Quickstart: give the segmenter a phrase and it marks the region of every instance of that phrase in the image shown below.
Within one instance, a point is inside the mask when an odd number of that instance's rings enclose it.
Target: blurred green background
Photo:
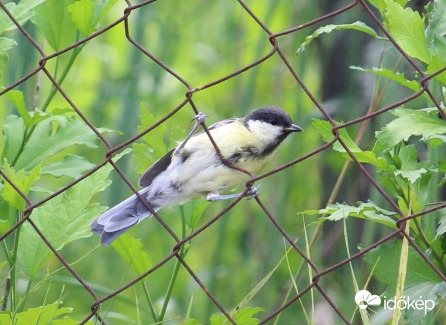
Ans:
[[[266,34],[237,1],[184,1],[162,0],[132,11],[129,20],[131,36],[151,53],[174,70],[194,87],[202,86],[249,64],[270,52],[272,48]],[[122,23],[89,41],[79,54],[62,85],[68,96],[95,126],[121,131],[105,134],[112,145],[117,145],[137,134],[142,110],[148,110],[157,120],[176,108],[185,98],[186,87],[131,44],[126,38]],[[289,245],[254,200],[243,200],[214,224],[192,240],[186,260],[210,291],[228,311],[233,308],[280,262]],[[321,23],[279,38],[279,45],[293,67],[314,95],[337,121],[347,121],[365,114],[373,96],[374,77],[349,69],[350,64],[368,67],[377,66],[383,49],[382,43],[354,31],[344,31],[320,37],[298,56],[294,53],[307,36],[322,25],[362,20],[377,28],[359,6]],[[311,126],[311,119],[324,117],[295,80],[279,56],[275,55],[250,70],[192,96],[200,111],[208,115],[208,123],[246,114],[258,107],[272,105],[284,108],[305,131],[287,139],[280,148],[276,159],[267,167],[268,171],[314,150],[323,144],[321,137]],[[301,249],[306,252],[305,228],[310,239],[315,229],[316,216],[303,216],[300,211],[324,208],[346,159],[329,149],[283,171],[261,180],[260,197]],[[102,298],[138,276],[112,247],[98,247],[99,237],[92,236],[67,245],[60,253],[70,263],[78,261],[73,267]],[[247,0],[246,4],[274,33],[297,26],[350,3],[346,1]],[[190,304],[192,317],[207,325],[211,316],[219,311],[184,268],[180,268],[167,313],[168,325],[181,322]],[[43,285],[28,298],[27,307],[40,306],[45,296],[48,303],[57,300],[63,287],[63,305],[74,307],[74,318],[82,319],[88,314],[93,300],[87,291],[64,269],[47,279]],[[280,306],[292,286],[290,270],[294,273],[303,260],[293,249],[288,255],[289,263],[283,261],[248,305],[266,309],[258,316],[261,320]],[[152,323],[141,285],[138,284],[104,303],[100,311],[109,324]],[[320,270],[347,258],[342,222],[325,224],[309,254]],[[17,30],[6,34],[18,42],[1,77],[1,85],[8,86],[39,65],[39,54]],[[154,266],[172,251],[175,242],[156,220],[151,219],[131,230],[131,235],[140,239]],[[303,307],[310,313],[313,293],[317,324],[337,323],[341,321],[318,291],[308,293],[281,314],[278,324],[299,324],[305,322]],[[319,282],[343,313],[350,316],[356,307],[349,266],[345,265],[324,276]],[[351,166],[335,200],[352,204],[372,198],[379,206],[388,207],[357,167]],[[351,219],[347,222],[351,254],[389,233],[389,229],[372,222]],[[174,144],[166,138],[166,131],[179,128],[188,133],[194,113],[189,104],[151,133],[149,140],[166,142],[166,149]],[[40,72],[16,88],[25,92],[27,103],[41,108],[51,89],[51,82]],[[156,305],[162,303],[174,264],[173,259],[144,280]],[[103,205],[112,206],[131,195],[131,191],[116,172],[111,172],[112,185],[96,199]],[[386,113],[372,120],[360,147],[369,150],[373,134],[392,116]],[[133,152],[119,161],[119,165],[135,186],[139,177]],[[379,106],[383,107],[407,96],[409,92],[391,83]],[[107,148],[102,144],[98,149],[78,148],[76,152],[96,164],[104,161]],[[159,211],[162,217],[180,236],[181,226],[179,207]],[[230,203],[208,203],[198,225],[204,224]],[[364,285],[370,272],[369,265],[360,258],[353,262],[358,282]],[[121,17],[126,3],[119,0],[100,24],[104,26]],[[55,52],[29,21],[25,27],[47,54]],[[70,178],[42,179],[38,186],[56,190],[71,182]],[[0,123],[15,110],[4,97],[0,97]],[[52,257],[39,274],[40,278],[62,266],[57,258]],[[387,45],[384,66],[393,67],[398,58],[395,50]],[[296,282],[300,291],[311,282],[306,265]],[[59,93],[49,104],[49,109],[71,107]],[[45,65],[52,73],[57,67],[53,58]],[[70,50],[59,59],[65,63],[72,54]],[[358,129],[355,125],[348,129],[353,139]],[[41,87],[37,100],[33,97],[37,83]],[[27,284],[24,276],[19,288],[24,293]],[[185,206],[186,215],[193,209],[192,202]],[[297,294],[293,287],[288,299]],[[155,158],[166,152],[153,152]],[[375,286],[377,293],[383,288]]]

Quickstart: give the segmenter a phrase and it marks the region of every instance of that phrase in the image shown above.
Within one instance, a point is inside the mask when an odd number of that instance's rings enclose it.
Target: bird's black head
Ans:
[[[299,132],[303,129],[293,123],[290,117],[285,111],[280,108],[272,106],[268,106],[256,110],[250,114],[245,118],[245,124],[248,124],[249,121],[258,121],[267,123],[274,126],[281,127],[283,132],[288,134],[292,132]]]

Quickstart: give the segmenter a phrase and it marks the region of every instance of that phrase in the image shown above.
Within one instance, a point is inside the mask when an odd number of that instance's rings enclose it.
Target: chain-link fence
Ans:
[[[238,0],[239,3],[248,14],[263,30],[271,45],[271,50],[268,54],[237,71],[207,84],[195,87],[132,38],[128,21],[130,15],[140,8],[148,6],[157,0],[145,1],[136,5],[126,0],[127,6],[122,17],[104,28],[62,50],[47,56],[44,50],[29,34],[0,0],[0,6],[23,34],[41,55],[39,65],[34,70],[0,92],[0,97],[38,73],[42,71],[79,116],[108,148],[105,160],[87,173],[39,202],[33,202],[8,177],[4,171],[0,170],[2,176],[28,203],[22,219],[0,237],[0,241],[5,239],[24,223],[29,223],[40,236],[53,253],[93,298],[94,302],[91,307],[91,313],[85,316],[83,323],[94,317],[104,323],[97,312],[101,304],[121,293],[161,267],[170,260],[178,259],[190,275],[232,324],[237,324],[229,313],[206,286],[179,253],[182,246],[190,240],[204,231],[242,200],[242,195],[189,236],[181,240],[140,195],[123,172],[112,159],[114,154],[153,130],[189,104],[197,115],[199,111],[194,102],[194,95],[240,74],[276,56],[280,57],[282,61],[294,78],[296,82],[312,100],[314,104],[332,125],[333,140],[313,151],[289,162],[280,167],[258,176],[222,160],[227,165],[249,175],[251,179],[246,183],[245,195],[255,182],[282,171],[330,148],[338,141],[368,180],[388,202],[401,217],[397,222],[398,229],[357,253],[325,269],[319,269],[316,265],[296,244],[294,239],[288,234],[265,204],[261,194],[255,198],[256,202],[290,245],[298,252],[315,273],[310,284],[298,294],[263,319],[260,324],[268,323],[284,310],[292,305],[313,288],[317,289],[343,321],[350,323],[349,319],[341,311],[320,283],[322,277],[356,259],[393,238],[399,235],[403,235],[424,260],[438,275],[441,279],[446,280],[446,276],[433,264],[423,251],[404,230],[407,221],[446,207],[446,202],[419,213],[406,216],[398,206],[358,160],[340,136],[340,129],[362,123],[408,102],[424,94],[430,97],[442,118],[446,120],[446,113],[442,108],[429,87],[429,80],[446,70],[446,66],[428,76],[397,43],[364,0],[354,1],[342,8],[292,28],[278,32],[273,32],[261,21],[244,1]],[[129,187],[140,199],[161,225],[166,229],[176,242],[171,253],[160,262],[130,282],[108,295],[101,297],[94,290],[76,271],[46,237],[33,220],[32,215],[34,209],[57,196],[95,172],[106,164],[111,164],[116,171]],[[350,10],[358,7],[371,17],[394,46],[421,77],[422,90],[389,106],[341,124],[337,124],[323,106],[310,91],[288,60],[280,46],[281,37],[294,33]],[[131,44],[181,82],[186,89],[185,98],[179,105],[150,127],[139,134],[116,146],[112,146],[96,127],[85,116],[56,80],[46,67],[47,62],[58,56],[77,47],[106,32],[118,24],[124,24],[126,37]],[[219,149],[205,125],[204,129],[218,154],[222,157]]]

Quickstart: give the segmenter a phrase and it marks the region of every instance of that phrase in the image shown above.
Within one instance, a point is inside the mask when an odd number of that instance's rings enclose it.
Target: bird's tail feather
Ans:
[[[102,245],[108,245],[127,230],[144,219],[152,215],[137,196],[134,195],[107,211],[91,223],[91,227],[93,232],[101,235],[101,241]],[[159,210],[159,207],[153,207],[155,211]]]

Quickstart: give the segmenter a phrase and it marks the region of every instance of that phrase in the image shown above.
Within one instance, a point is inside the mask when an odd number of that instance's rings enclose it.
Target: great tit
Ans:
[[[206,133],[202,132],[194,135],[197,128],[203,123],[206,116],[201,113],[196,116],[195,126],[189,134],[178,146],[156,162],[143,174],[139,181],[139,185],[143,188],[139,192],[155,211],[168,206],[180,205],[192,199],[204,196],[210,201],[227,199],[236,197],[241,194],[220,195],[225,191],[230,190],[249,181],[249,175],[224,164]],[[280,108],[268,106],[256,110],[244,118],[233,118],[221,121],[208,128],[211,135],[225,160],[233,164],[256,174],[272,159],[274,153],[279,145],[290,133],[303,131],[300,127],[292,123],[290,116]],[[108,245],[119,236],[133,226],[151,215],[139,198],[134,195],[110,209],[91,223],[93,233],[101,234],[101,245]],[[257,188],[253,188],[248,192],[251,197],[257,195]]]

